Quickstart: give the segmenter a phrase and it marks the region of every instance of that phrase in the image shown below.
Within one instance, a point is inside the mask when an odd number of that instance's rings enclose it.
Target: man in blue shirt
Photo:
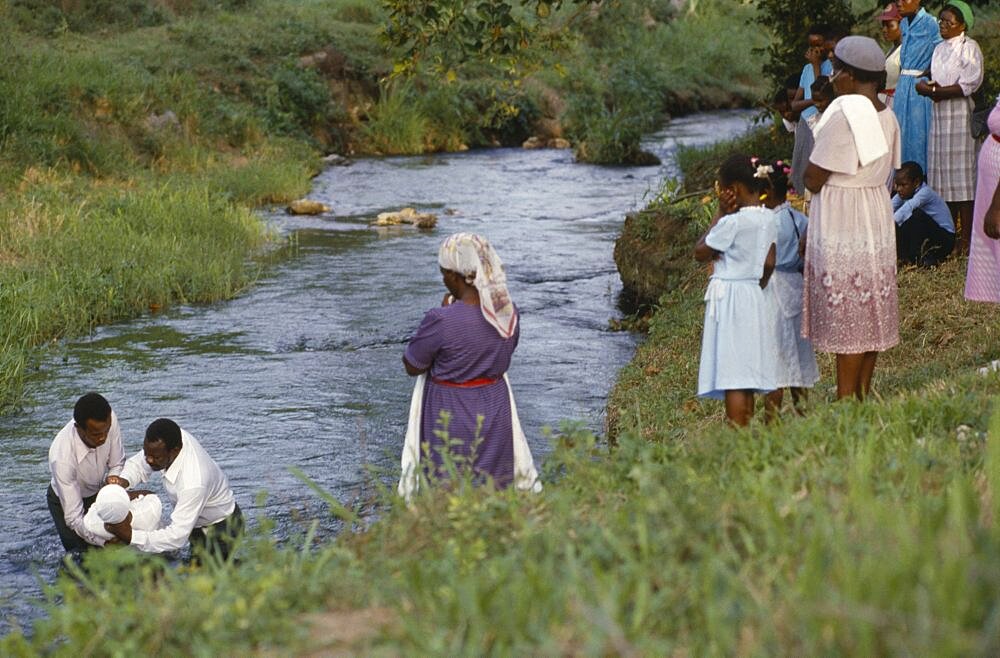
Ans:
[[[955,242],[955,227],[951,213],[945,201],[925,183],[924,171],[916,161],[903,162],[894,179],[895,194],[892,199],[896,227],[897,256],[900,261],[925,267],[931,267],[940,263],[952,252]]]

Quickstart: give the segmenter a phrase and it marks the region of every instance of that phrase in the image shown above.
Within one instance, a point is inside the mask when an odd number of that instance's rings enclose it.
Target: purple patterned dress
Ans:
[[[473,459],[474,471],[491,476],[498,487],[504,487],[512,483],[514,463],[512,422],[508,388],[502,377],[508,368],[519,337],[519,325],[510,339],[503,339],[494,327],[486,321],[479,306],[457,302],[427,312],[405,351],[405,359],[418,369],[430,368],[423,398],[420,445],[422,455],[429,448],[434,466],[441,466],[444,441],[439,433],[445,430],[441,413],[448,412],[447,436],[452,443],[452,455]],[[492,383],[467,387],[461,387],[447,384],[464,383],[481,379],[496,380]]]

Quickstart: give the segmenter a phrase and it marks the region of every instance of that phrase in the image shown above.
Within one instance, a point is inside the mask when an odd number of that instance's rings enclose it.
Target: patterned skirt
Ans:
[[[802,335],[810,339],[816,350],[840,354],[857,354],[872,351],[884,351],[899,342],[898,303],[896,268],[895,225],[886,188],[855,188],[837,187],[827,184],[814,200],[807,237]]]
[[[968,96],[940,101],[934,104],[928,151],[928,183],[945,201],[952,202],[970,201],[974,198],[976,175],[976,148],[971,133],[971,117],[973,102]]]

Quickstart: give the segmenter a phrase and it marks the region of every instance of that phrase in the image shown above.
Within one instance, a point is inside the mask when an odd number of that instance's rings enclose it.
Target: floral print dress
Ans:
[[[811,340],[816,350],[841,354],[855,354],[888,349],[899,342],[896,270],[895,226],[888,187],[889,179],[900,163],[900,130],[892,110],[884,109],[877,116],[890,149],[888,153],[864,166],[860,164],[857,147],[848,121],[842,113],[833,116],[818,134],[810,161],[832,173],[818,195],[813,197],[806,247],[802,334]]]

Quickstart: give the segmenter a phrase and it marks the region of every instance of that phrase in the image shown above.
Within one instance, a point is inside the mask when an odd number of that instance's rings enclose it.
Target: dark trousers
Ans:
[[[955,244],[955,233],[950,233],[939,225],[923,210],[917,209],[913,213],[910,218],[896,228],[897,256],[900,261],[910,264],[917,264],[923,267],[929,267],[937,265],[951,254]]]
[[[201,564],[201,556],[214,555],[223,561],[227,559],[238,538],[242,535],[244,528],[244,519],[237,503],[233,512],[225,519],[215,524],[201,528],[197,528],[190,534],[191,552],[191,562],[195,564]]]
[[[61,501],[50,484],[47,490],[47,504],[60,540],[66,551],[71,552],[82,552],[94,547],[82,538],[66,524],[64,512]],[[84,514],[90,507],[96,499],[96,495],[83,498]]]

